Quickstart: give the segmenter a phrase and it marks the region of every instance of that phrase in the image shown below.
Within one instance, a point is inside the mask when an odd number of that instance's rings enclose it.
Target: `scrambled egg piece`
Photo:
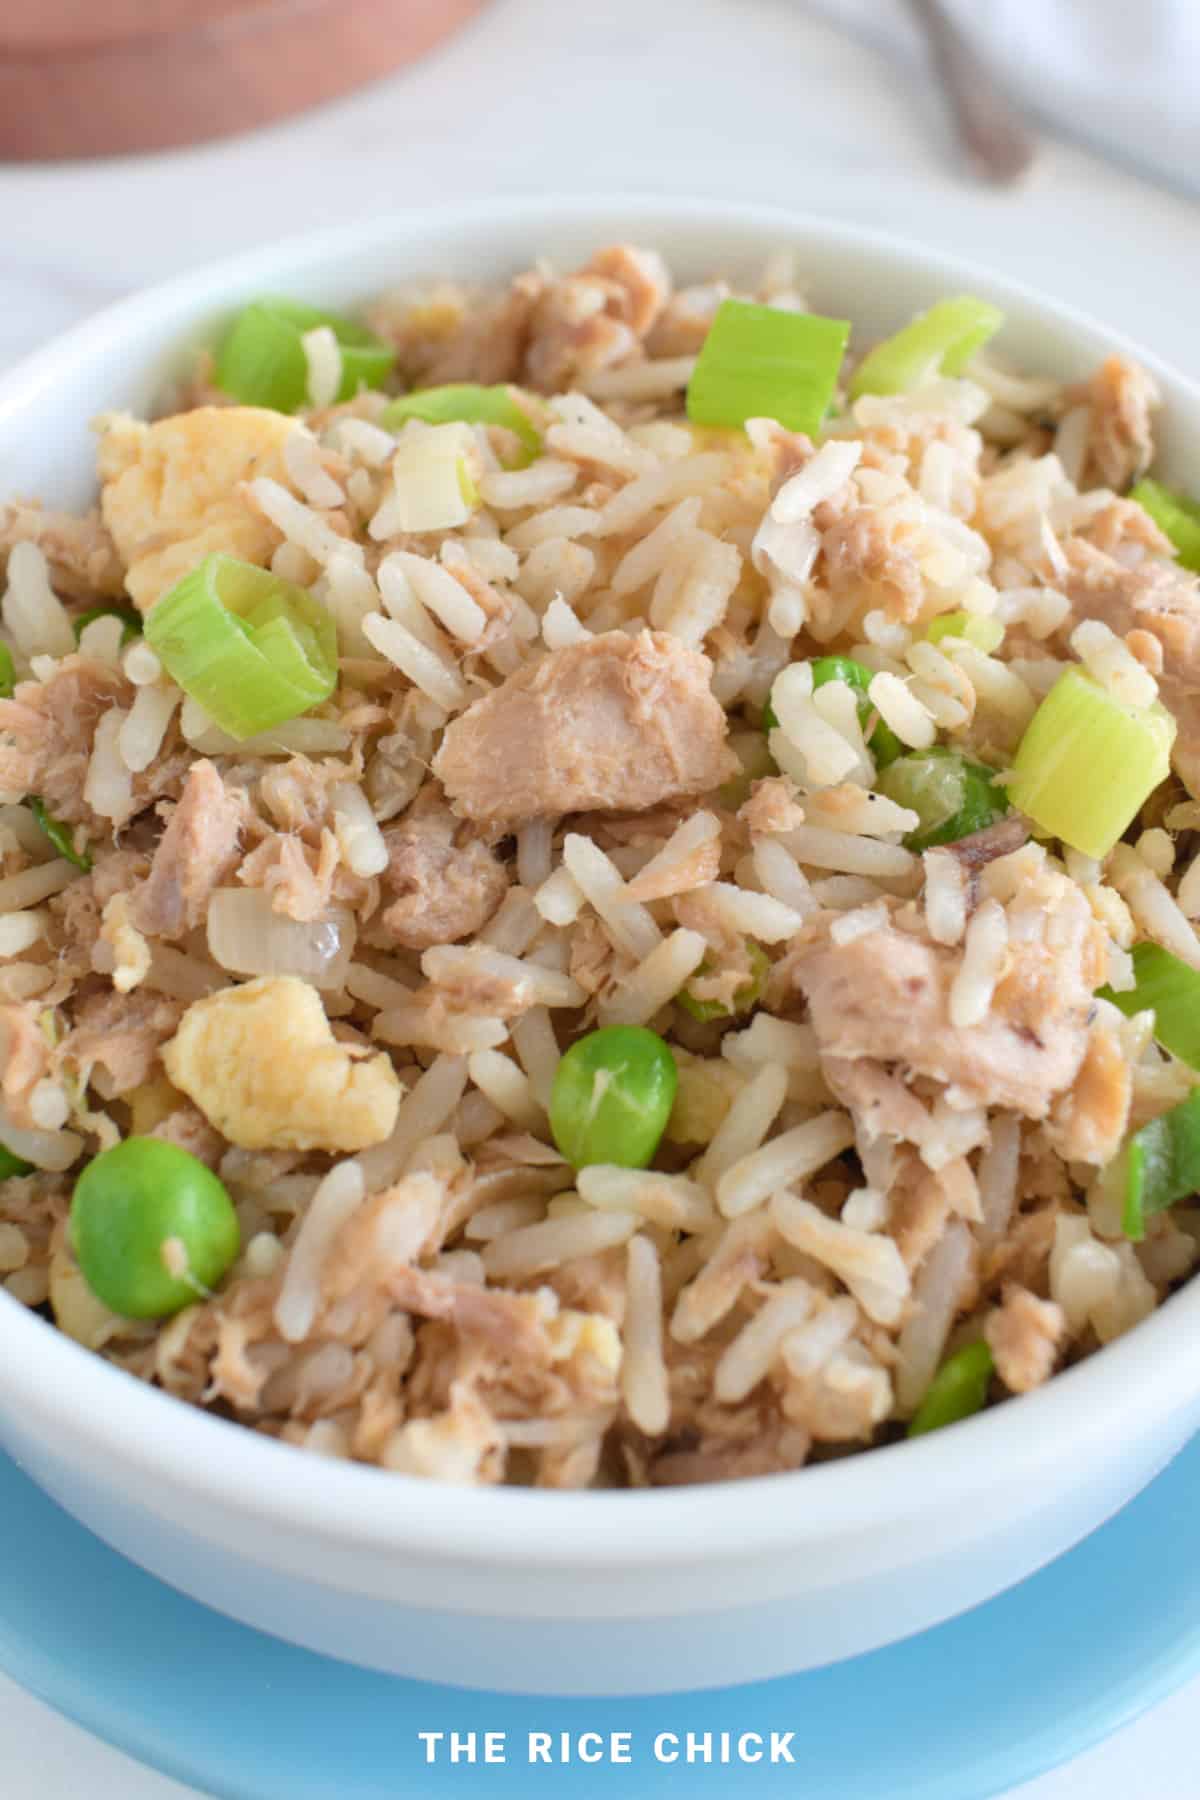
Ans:
[[[266,565],[281,536],[238,489],[241,483],[263,475],[288,483],[282,445],[297,423],[288,416],[263,408],[205,406],[149,424],[119,413],[106,420],[98,451],[102,515],[126,569],[125,588],[143,612],[210,553],[220,551],[258,565]]]
[[[294,976],[260,978],[192,1003],[162,1055],[169,1078],[233,1144],[246,1149],[323,1149],[356,1152],[389,1137],[403,1090],[387,1055],[380,1053],[363,1060],[334,1037],[316,989]]]

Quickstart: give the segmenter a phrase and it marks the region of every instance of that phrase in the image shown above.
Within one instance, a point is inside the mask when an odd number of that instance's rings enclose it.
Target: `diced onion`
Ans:
[[[356,928],[352,913],[332,906],[320,919],[302,923],[275,912],[265,889],[222,888],[213,893],[207,916],[207,942],[212,959],[231,973],[250,976],[291,975],[324,989],[342,988],[355,946]]]
[[[472,427],[461,423],[447,423],[405,433],[392,460],[392,486],[369,524],[370,536],[379,542],[400,534],[455,528],[467,522],[479,501],[472,473],[480,458]]]

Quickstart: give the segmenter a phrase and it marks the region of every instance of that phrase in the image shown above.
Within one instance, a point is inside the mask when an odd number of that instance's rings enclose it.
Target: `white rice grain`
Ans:
[[[390,854],[364,790],[354,782],[336,783],[330,790],[333,827],[345,864],[353,874],[365,879],[381,874],[388,866]]]
[[[334,422],[328,435],[334,447],[369,468],[383,468],[395,453],[396,441],[394,434],[367,420],[350,417],[344,417]]]
[[[621,366],[598,369],[582,377],[583,383],[594,398],[603,401],[645,402],[655,400],[664,400],[686,388],[698,359],[693,354],[669,358],[650,359]]]
[[[715,1192],[727,1171],[752,1154],[762,1145],[787,1097],[788,1077],[786,1069],[775,1062],[762,1064],[733,1101],[703,1155],[692,1168],[692,1177]]]
[[[505,540],[509,547],[523,555],[549,540],[557,538],[568,540],[596,534],[601,516],[596,509],[580,505],[552,506],[534,514],[509,530]]]
[[[316,508],[327,509],[343,505],[346,497],[344,489],[326,470],[321,460],[319,447],[315,438],[306,428],[296,425],[288,434],[283,443],[283,459],[290,481],[308,503]]]
[[[899,878],[913,873],[918,865],[917,857],[900,846],[882,843],[852,834],[806,825],[792,829],[781,840],[802,864],[843,874],[865,876],[880,880]]]
[[[511,1023],[511,1038],[518,1060],[529,1078],[532,1091],[539,1105],[548,1109],[555,1075],[561,1055],[548,1008],[536,1005]]]
[[[551,1270],[578,1258],[596,1255],[625,1242],[633,1235],[641,1221],[633,1212],[593,1212],[589,1214],[554,1218],[516,1230],[486,1245],[482,1255],[486,1274],[491,1281],[518,1282]]]
[[[810,884],[790,852],[778,839],[762,837],[755,841],[752,853],[753,868],[765,894],[801,918],[815,910],[816,902]]]
[[[910,1417],[918,1408],[940,1363],[977,1254],[971,1232],[961,1220],[953,1219],[921,1263],[912,1287],[912,1308],[897,1341],[898,1359],[894,1376],[897,1407],[902,1417]]]
[[[171,720],[182,698],[181,691],[172,684],[163,683],[138,687],[134,700],[120,727],[117,740],[120,757],[127,769],[136,773],[147,769],[158,755]]]
[[[928,709],[915,698],[906,684],[895,675],[885,671],[873,676],[868,689],[868,698],[883,720],[903,743],[912,748],[923,749],[932,746],[936,738],[936,726]]]
[[[963,863],[947,849],[935,848],[924,853],[922,860],[925,877],[924,905],[927,929],[934,942],[949,946],[961,943],[966,928],[967,908],[967,877]]]
[[[622,978],[612,993],[601,1002],[599,1012],[600,1024],[645,1025],[679,993],[707,955],[708,945],[701,933],[680,927],[676,929]]]
[[[658,1252],[651,1240],[639,1234],[629,1238],[626,1249],[625,1309],[622,1334],[621,1392],[630,1418],[641,1431],[653,1437],[666,1431],[670,1417],[670,1395],[662,1341],[662,1278]]]
[[[716,1183],[717,1206],[725,1217],[732,1218],[754,1209],[779,1190],[810,1177],[854,1143],[854,1123],[846,1112],[830,1111],[788,1130],[727,1168]]]
[[[785,525],[808,517],[817,505],[833,497],[847,482],[861,461],[863,444],[854,440],[831,440],[823,445],[798,472],[785,481],[774,496],[769,509],[772,517]]]
[[[466,1057],[439,1055],[401,1101],[392,1133],[388,1139],[362,1153],[358,1159],[369,1192],[374,1192],[395,1182],[420,1144],[443,1127],[461,1101],[468,1079]]]
[[[626,885],[626,895],[634,901],[648,902],[691,891],[698,885],[694,877],[697,864],[719,854],[721,823],[714,813],[701,809],[691,815],[679,825],[664,844]]]
[[[733,468],[733,458],[722,452],[701,452],[633,480],[602,507],[595,519],[594,535],[604,537],[631,532],[656,509],[672,505],[681,498],[718,488]]]
[[[807,1320],[818,1297],[815,1289],[804,1279],[794,1278],[767,1290],[768,1296],[760,1309],[722,1353],[713,1374],[713,1391],[717,1400],[727,1405],[736,1405],[743,1401],[766,1376],[781,1352],[784,1339]]]
[[[698,1233],[711,1229],[718,1222],[711,1198],[705,1189],[687,1177],[594,1163],[580,1170],[577,1179],[578,1193],[589,1205],[603,1211],[632,1211],[645,1221],[671,1231]]]
[[[163,669],[160,659],[144,640],[136,640],[125,650],[121,659],[121,665],[126,678],[137,687],[149,686],[157,683],[163,678]]]
[[[1175,899],[1155,873],[1129,844],[1119,843],[1112,852],[1107,862],[1107,879],[1127,903],[1136,922],[1147,935],[1194,968],[1200,969],[1200,939]]]
[[[4,625],[21,651],[28,657],[41,654],[57,658],[70,654],[77,647],[69,614],[51,588],[48,562],[42,550],[31,541],[23,540],[14,544],[9,552],[7,566],[7,584],[0,610]]]
[[[121,642],[123,631],[123,621],[111,615],[104,615],[93,620],[85,626],[79,636],[78,645],[79,654],[92,661],[101,663],[111,668],[122,667]],[[32,659],[40,664],[41,658]]]
[[[11,876],[0,879],[0,914],[19,913],[62,891],[81,876],[81,870],[65,858],[57,858],[35,865]]]
[[[555,596],[548,604],[542,618],[542,637],[547,649],[554,652],[572,645],[588,641],[593,634],[587,627],[582,624],[570,607],[561,597]]]
[[[306,363],[306,384],[309,403],[314,409],[326,409],[336,402],[342,381],[342,355],[341,348],[332,327],[322,325],[301,334],[301,341]]]
[[[18,910],[0,914],[0,958],[7,958],[18,955],[28,949],[44,935],[48,917],[46,913],[36,910]]]
[[[467,1060],[469,1077],[504,1115],[523,1130],[537,1132],[544,1127],[544,1114],[534,1095],[528,1075],[509,1057],[494,1049],[476,1053]]]
[[[542,456],[527,468],[517,471],[496,471],[483,474],[478,483],[481,497],[487,505],[502,512],[544,506],[562,498],[574,488],[579,478],[579,469],[571,463],[552,456]]]
[[[286,1342],[301,1343],[308,1335],[315,1320],[320,1299],[320,1281],[323,1265],[339,1233],[362,1204],[366,1190],[363,1169],[355,1160],[336,1164],[321,1182],[303,1218],[289,1254],[287,1266],[273,1312],[275,1326]]]
[[[283,533],[284,537],[300,546],[323,568],[336,555],[347,556],[360,563],[364,560],[361,548],[336,532],[316,511],[299,500],[287,489],[270,477],[258,477],[247,483],[245,491],[261,513]]]
[[[385,560],[393,577],[398,574],[407,579],[418,602],[427,609],[454,638],[463,643],[475,645],[483,635],[488,625],[487,615],[449,570],[430,558],[396,549]]]
[[[576,883],[601,920],[614,943],[639,960],[649,955],[662,941],[662,934],[648,909],[642,905],[624,900],[625,882],[616,865],[591,839],[578,834],[567,834],[563,848],[563,861]]]
[[[84,785],[84,799],[93,812],[119,826],[133,814],[133,804],[131,772],[119,749],[122,729],[130,715],[122,708],[112,707],[100,718],[95,731],[92,750]]]
[[[1158,698],[1158,684],[1148,670],[1135,658],[1122,639],[1099,619],[1085,619],[1070,633],[1070,647],[1096,681],[1122,703],[1137,707],[1148,706]]]
[[[725,882],[713,882],[694,891],[727,934],[749,936],[763,943],[781,942],[794,936],[804,923],[802,914],[766,893],[758,894]]]
[[[404,626],[380,613],[372,612],[362,620],[363,632],[371,646],[402,672],[410,681],[438,705],[451,712],[459,710],[467,702],[467,690],[459,675],[447,667],[441,658]]]
[[[1002,974],[1008,947],[1008,923],[1003,909],[995,899],[987,899],[977,908],[966,928],[962,962],[951,984],[948,1003],[951,1023],[959,1030],[981,1024],[989,1012],[996,985]]]
[[[627,551],[616,566],[611,577],[612,590],[619,595],[633,594],[658,576],[680,543],[686,540],[697,525],[701,508],[701,499],[694,496],[677,502],[658,524]]]
[[[771,1201],[770,1216],[777,1230],[787,1241],[831,1270],[847,1287],[865,1313],[877,1323],[893,1327],[901,1321],[910,1289],[910,1276],[895,1242],[887,1235],[857,1231],[824,1215],[814,1204],[787,1193],[776,1193]]]
[[[830,925],[830,938],[833,943],[843,946],[861,937],[887,928],[889,915],[886,903],[881,899],[860,907],[853,908],[837,916]]]

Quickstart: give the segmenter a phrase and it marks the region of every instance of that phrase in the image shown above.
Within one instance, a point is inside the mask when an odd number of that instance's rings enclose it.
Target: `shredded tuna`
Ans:
[[[199,760],[192,765],[182,795],[172,811],[156,849],[149,876],[134,898],[133,921],[138,929],[149,936],[175,940],[203,922],[212,893],[228,877],[236,863],[239,836],[246,814],[244,795],[228,789],[211,761]]]
[[[382,926],[395,941],[411,949],[423,949],[437,944],[457,942],[480,931],[499,905],[509,885],[509,872],[500,859],[451,812],[435,789],[426,787],[401,821],[384,832],[390,858],[384,878],[385,890],[393,896],[381,915]]]
[[[707,793],[729,777],[737,766],[725,746],[725,718],[709,687],[709,659],[666,635],[646,631],[633,638],[615,631],[553,653],[515,675],[449,725],[433,766],[456,812],[492,829],[510,828],[530,819],[593,808],[644,809],[679,795]]]

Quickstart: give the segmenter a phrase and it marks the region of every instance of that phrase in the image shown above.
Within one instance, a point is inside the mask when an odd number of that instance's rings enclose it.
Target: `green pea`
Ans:
[[[917,812],[921,824],[904,838],[905,846],[916,852],[957,841],[987,827],[1010,811],[1005,789],[995,783],[993,770],[946,747],[939,746],[903,755],[881,772],[877,784],[879,791],[898,804]]]
[[[92,859],[86,851],[81,852],[76,849],[72,832],[67,826],[49,813],[40,799],[34,798],[29,801],[30,811],[43,832],[58,854],[85,872],[92,868]]]
[[[7,644],[0,643],[0,698],[7,698],[12,696],[15,688],[15,665],[11,650]]]
[[[33,1165],[19,1158],[4,1145],[0,1143],[0,1181],[33,1173]]]
[[[676,1001],[696,1020],[703,1023],[744,1013],[750,1010],[761,997],[770,968],[770,960],[763,948],[753,940],[746,939],[746,947],[750,968],[749,979],[734,992],[732,1008],[716,1000],[704,1000],[696,998],[687,986],[676,996]],[[710,972],[712,965],[707,957],[698,965],[697,974],[704,975]]]
[[[841,656],[829,656],[815,659],[812,665],[814,691],[832,681],[842,681],[860,696],[857,707],[860,723],[865,731],[873,717],[876,722],[867,740],[878,768],[885,768],[901,754],[903,747],[899,739],[883,721],[878,719],[868,697],[868,690],[874,672],[853,659]],[[778,718],[769,699],[763,713],[764,728],[767,732],[778,726]]]
[[[985,1341],[979,1340],[965,1346],[945,1361],[937,1372],[908,1428],[908,1437],[914,1437],[953,1424],[983,1409],[994,1368],[992,1353]]]
[[[142,616],[133,606],[103,605],[89,609],[73,618],[72,624],[77,643],[85,628],[99,618],[114,617],[123,622],[120,640],[121,648],[133,639],[142,635]]]
[[[100,1154],[87,1166],[76,1183],[70,1214],[71,1238],[80,1269],[90,1289],[111,1311],[128,1318],[154,1318],[172,1314],[203,1296],[220,1281],[240,1252],[240,1229],[231,1199],[219,1179],[198,1159],[172,1143],[149,1137],[131,1137]]]
[[[679,1074],[671,1050],[659,1035],[641,1026],[607,1026],[577,1041],[563,1056],[556,1071],[549,1108],[551,1130],[558,1149],[576,1169],[600,1162],[636,1168],[647,1166],[653,1158],[673,1107]]]

